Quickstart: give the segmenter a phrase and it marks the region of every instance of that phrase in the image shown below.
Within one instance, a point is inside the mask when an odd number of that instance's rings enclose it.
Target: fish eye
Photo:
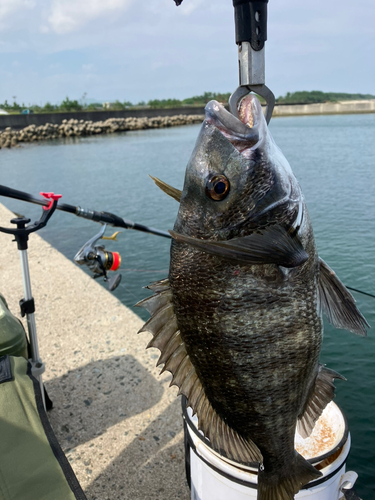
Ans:
[[[206,194],[211,200],[219,201],[223,199],[227,196],[229,192],[230,186],[228,179],[223,175],[213,175],[208,178],[206,182]]]

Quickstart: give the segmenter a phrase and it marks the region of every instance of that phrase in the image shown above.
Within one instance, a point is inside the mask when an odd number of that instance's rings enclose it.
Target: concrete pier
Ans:
[[[48,414],[57,437],[71,464],[89,500],[187,500],[191,497],[185,478],[181,408],[176,387],[168,388],[171,377],[167,372],[161,376],[155,366],[159,351],[155,349],[144,350],[151,336],[147,333],[136,334],[144,323],[104,288],[34,233],[29,238],[29,260],[32,290],[36,306],[36,321],[41,357],[46,365],[44,380],[49,394],[54,403],[54,409]],[[0,291],[5,297],[13,314],[20,318],[18,302],[23,296],[21,272],[17,247],[10,236],[0,232],[1,251],[0,268]],[[10,227],[9,221],[14,215],[0,204],[0,225]]]
[[[288,116],[311,115],[343,114],[375,113],[375,99],[370,100],[366,100],[346,101],[334,103],[323,103],[300,105],[276,105],[272,116]]]

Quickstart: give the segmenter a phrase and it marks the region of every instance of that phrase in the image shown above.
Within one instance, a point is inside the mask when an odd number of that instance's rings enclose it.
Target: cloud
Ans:
[[[185,2],[187,3],[180,7],[179,7],[181,11],[182,15],[188,16],[198,8],[202,6],[203,2],[203,0],[190,0],[190,2]]]
[[[25,9],[29,10],[34,8],[35,4],[34,0],[0,0],[0,29],[9,28],[11,23],[9,21],[13,21],[14,14],[18,15],[24,13]]]
[[[32,0],[0,0],[0,19],[2,19],[6,17],[14,12],[19,10],[20,9],[27,8],[29,9],[34,7],[36,3]]]
[[[88,22],[101,17],[109,17],[116,11],[123,11],[127,10],[134,0],[79,0],[53,0],[51,7],[51,12],[48,18],[48,22],[51,29],[58,34],[63,34],[75,31]]]
[[[56,103],[68,95],[74,99],[86,92],[90,95],[102,96],[104,100],[128,99],[134,102],[157,98],[177,97],[181,98],[207,91],[232,91],[238,84],[237,48],[235,44],[233,10],[231,0],[185,0],[179,8],[171,0],[0,0],[0,82],[0,101],[15,95],[28,102],[49,100]],[[375,13],[375,3],[368,0],[304,0],[283,0],[283,2],[269,2],[268,40],[266,47],[266,74],[268,86],[278,95],[292,90],[312,88],[368,92],[373,93],[375,65],[369,63],[374,57],[373,20]],[[359,11],[362,15],[360,31],[355,22]]]

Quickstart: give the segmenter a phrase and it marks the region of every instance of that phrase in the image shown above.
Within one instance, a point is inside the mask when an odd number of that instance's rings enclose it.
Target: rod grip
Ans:
[[[243,42],[249,42],[254,50],[258,51],[262,49],[267,38],[267,6],[268,0],[233,0],[235,22],[236,44],[239,44]]]

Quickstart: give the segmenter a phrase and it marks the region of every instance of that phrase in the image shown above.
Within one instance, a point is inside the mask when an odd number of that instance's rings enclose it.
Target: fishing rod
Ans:
[[[134,222],[120,217],[110,212],[100,212],[64,203],[58,202],[56,209],[82,217],[86,219],[120,228],[131,229],[156,235],[171,239],[170,233],[140,224]],[[49,203],[48,201],[37,198],[27,193],[10,188],[0,184],[0,196],[3,196],[40,205],[48,207]]]
[[[170,233],[140,224],[122,218],[110,212],[99,212],[94,210],[84,209],[79,206],[74,206],[69,204],[58,202],[55,209],[74,214],[74,215],[105,224],[108,224],[114,227],[119,227],[127,229],[132,229],[160,236],[171,239]],[[47,208],[51,202],[37,198],[30,194],[0,185],[0,196],[3,196],[40,205]],[[106,270],[118,270],[113,265],[109,267],[101,263],[103,260],[99,254],[99,250],[94,245],[90,239],[77,255],[82,252],[86,255],[87,265],[89,260],[93,260],[92,256],[95,255],[95,259],[100,263],[100,274],[98,270],[98,277],[103,275],[106,281]],[[350,290],[375,298],[375,295],[347,286],[345,287]],[[94,237],[92,241],[96,241],[102,237],[102,231],[100,234]],[[107,259],[105,261],[110,263],[111,259],[106,255]],[[82,259],[79,263],[75,258],[75,263],[82,264]],[[117,252],[105,252],[110,255]],[[105,249],[102,247],[98,247],[101,251]],[[110,285],[110,290],[115,289]],[[113,239],[111,238],[103,238],[106,239]]]

